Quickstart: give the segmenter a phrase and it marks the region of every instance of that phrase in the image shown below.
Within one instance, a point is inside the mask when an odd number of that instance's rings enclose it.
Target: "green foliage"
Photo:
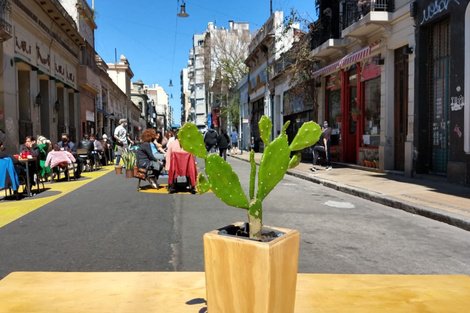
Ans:
[[[123,150],[123,151],[121,158],[126,169],[133,169],[136,164],[137,159],[136,154],[135,152],[127,148]]]
[[[269,138],[271,134],[272,122],[268,117],[263,116],[258,124],[262,138],[265,143],[265,147],[259,167],[258,176],[258,189],[255,197],[256,166],[254,158],[254,151],[250,151],[250,162],[251,166],[249,188],[249,202],[243,191],[238,176],[232,169],[231,165],[215,154],[207,155],[206,151],[202,152],[199,147],[204,145],[203,138],[194,124],[186,123],[181,129],[179,134],[186,139],[179,138],[183,149],[195,155],[206,159],[205,168],[207,179],[200,172],[197,181],[197,189],[200,194],[212,190],[216,196],[226,204],[247,210],[250,224],[250,237],[258,239],[261,235],[262,217],[262,202],[266,197],[283,178],[288,168],[292,168],[300,164],[300,152],[290,158],[291,152],[303,149],[314,144],[321,135],[321,127],[313,122],[305,123],[299,130],[293,141],[289,147],[286,130],[290,122],[285,123],[281,134],[270,143]]]

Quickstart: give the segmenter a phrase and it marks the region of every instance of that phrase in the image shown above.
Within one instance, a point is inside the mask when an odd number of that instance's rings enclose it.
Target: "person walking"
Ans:
[[[217,145],[219,149],[219,154],[225,161],[226,159],[228,146],[229,146],[230,139],[228,135],[225,130],[226,129],[221,129],[221,134],[218,136],[217,141]]]
[[[204,138],[204,142],[206,146],[208,153],[214,153],[216,152],[217,142],[218,133],[217,132],[214,128],[214,124],[211,124],[210,129],[205,133]]]
[[[328,125],[328,121],[324,121],[322,127],[322,131],[321,135],[319,139],[313,148],[313,166],[310,170],[316,173],[317,169],[316,167],[318,159],[321,155],[325,157],[326,165],[326,172],[332,169],[330,162],[330,148],[329,150],[330,145],[331,129]]]
[[[120,119],[119,121],[120,125],[116,127],[114,133],[114,137],[117,148],[115,155],[116,155],[116,165],[119,165],[121,157],[122,154],[124,149],[128,148],[129,142],[132,146],[133,145],[133,141],[129,138],[126,128],[127,124],[127,120],[125,119]]]
[[[235,128],[234,127],[231,134],[231,138],[232,152],[233,154],[237,154],[238,150],[238,134]]]

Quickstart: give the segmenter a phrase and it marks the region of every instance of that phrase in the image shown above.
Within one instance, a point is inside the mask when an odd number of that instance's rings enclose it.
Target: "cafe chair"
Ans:
[[[135,176],[138,180],[137,190],[138,192],[141,188],[141,186],[140,185],[142,180],[148,180],[149,178],[155,182],[155,184],[157,184],[155,172],[152,168],[145,167],[147,168],[138,168],[137,174]],[[136,164],[140,164],[138,158]]]
[[[15,195],[18,200],[18,190],[20,185],[19,178],[16,171],[12,160],[8,157],[6,158],[0,158],[0,189],[5,189],[5,198],[7,195],[7,190],[9,190],[11,196],[13,190]]]
[[[168,189],[171,194],[177,191],[177,186],[181,186],[181,181],[183,181],[183,186],[187,189],[192,193],[196,193],[196,187],[197,172],[195,160],[193,155],[187,152],[183,151],[184,152],[172,152],[171,156],[170,165],[170,169],[168,173]]]
[[[75,174],[76,170],[77,163],[68,163],[66,164],[60,164],[52,168],[51,167],[52,174],[51,179],[51,183],[55,182],[54,181],[54,177],[56,177],[56,182],[60,181],[60,177],[62,172],[67,178],[67,181],[70,181],[73,174],[73,179],[76,180]]]
[[[77,149],[77,156],[83,160],[84,167],[82,170],[82,172],[91,172],[93,169],[95,161],[91,159],[94,158],[88,150],[83,148],[79,148],[81,149]]]

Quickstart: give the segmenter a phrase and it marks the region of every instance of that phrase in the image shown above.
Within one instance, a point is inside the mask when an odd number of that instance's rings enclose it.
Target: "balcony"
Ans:
[[[80,86],[86,89],[94,94],[98,93],[100,89],[100,81],[99,77],[95,72],[94,74],[93,70],[85,65],[79,65],[78,76],[78,82]]]
[[[0,43],[5,41],[11,38],[12,36],[12,26],[10,22],[11,4],[7,1],[0,1]]]
[[[395,9],[395,0],[375,0],[370,1],[370,5],[364,6],[358,5],[356,0],[346,0],[341,3],[341,17],[340,17],[342,33],[342,37],[349,37],[363,40],[370,35],[379,31],[384,32],[386,36],[389,31],[389,27],[392,20],[392,16]]]

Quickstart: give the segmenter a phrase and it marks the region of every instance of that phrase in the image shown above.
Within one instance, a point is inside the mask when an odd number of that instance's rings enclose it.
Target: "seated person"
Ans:
[[[47,155],[51,150],[52,149],[50,140],[43,136],[39,136],[37,140],[37,145],[39,149],[39,163],[40,167],[39,172],[39,176],[43,177],[46,175],[51,173],[50,167],[44,165],[47,157]]]
[[[39,148],[36,144],[36,138],[32,136],[26,136],[25,141],[25,143],[21,145],[19,150],[19,154],[25,153],[34,157],[39,157],[40,152]],[[38,173],[38,169],[37,162],[27,162],[26,166],[28,166],[29,170],[29,178],[30,184],[29,188],[30,188],[36,184],[34,180],[34,175]]]
[[[94,143],[93,144],[93,150],[90,154],[94,157],[92,159],[95,164],[102,161],[99,160],[101,160],[103,152],[103,147],[100,141],[95,139],[95,137],[96,136],[92,135],[90,137],[90,142]]]
[[[153,189],[158,189],[158,178],[163,167],[163,163],[160,161],[153,155],[151,147],[151,143],[157,136],[157,135],[154,129],[146,129],[142,132],[141,139],[142,137],[142,142],[139,149],[137,151],[137,165],[139,168],[143,168],[147,169],[147,173],[152,172],[156,179],[148,178],[147,179],[151,185]]]
[[[160,132],[158,131],[156,131],[156,136],[153,140],[150,145],[152,150],[152,153],[158,160],[163,161],[164,161],[165,157],[165,151],[163,148],[162,141],[162,137]]]
[[[87,154],[92,166],[94,165],[95,157],[93,153],[94,149],[94,145],[90,138],[88,134],[84,134],[83,137],[84,138],[79,144],[79,148],[88,150],[87,151]],[[79,156],[79,159],[82,159],[82,161],[85,165],[86,164],[86,160]]]
[[[76,160],[75,158],[70,152],[66,151],[61,151],[59,146],[57,145],[59,144],[54,144],[53,149],[53,150],[48,153],[46,159],[45,166],[50,166],[53,170],[56,169],[57,171],[57,167],[61,167],[67,169],[69,164],[73,164]],[[65,174],[68,179],[68,170],[67,171],[66,169]]]
[[[60,142],[58,142],[58,147],[59,145],[60,150],[64,150],[69,152],[72,154],[76,154],[77,152],[74,142],[70,141],[69,138],[68,134],[64,133],[62,133]],[[83,165],[84,164],[83,159],[79,158],[76,159],[78,165],[75,174],[74,174],[76,178],[80,178]]]

